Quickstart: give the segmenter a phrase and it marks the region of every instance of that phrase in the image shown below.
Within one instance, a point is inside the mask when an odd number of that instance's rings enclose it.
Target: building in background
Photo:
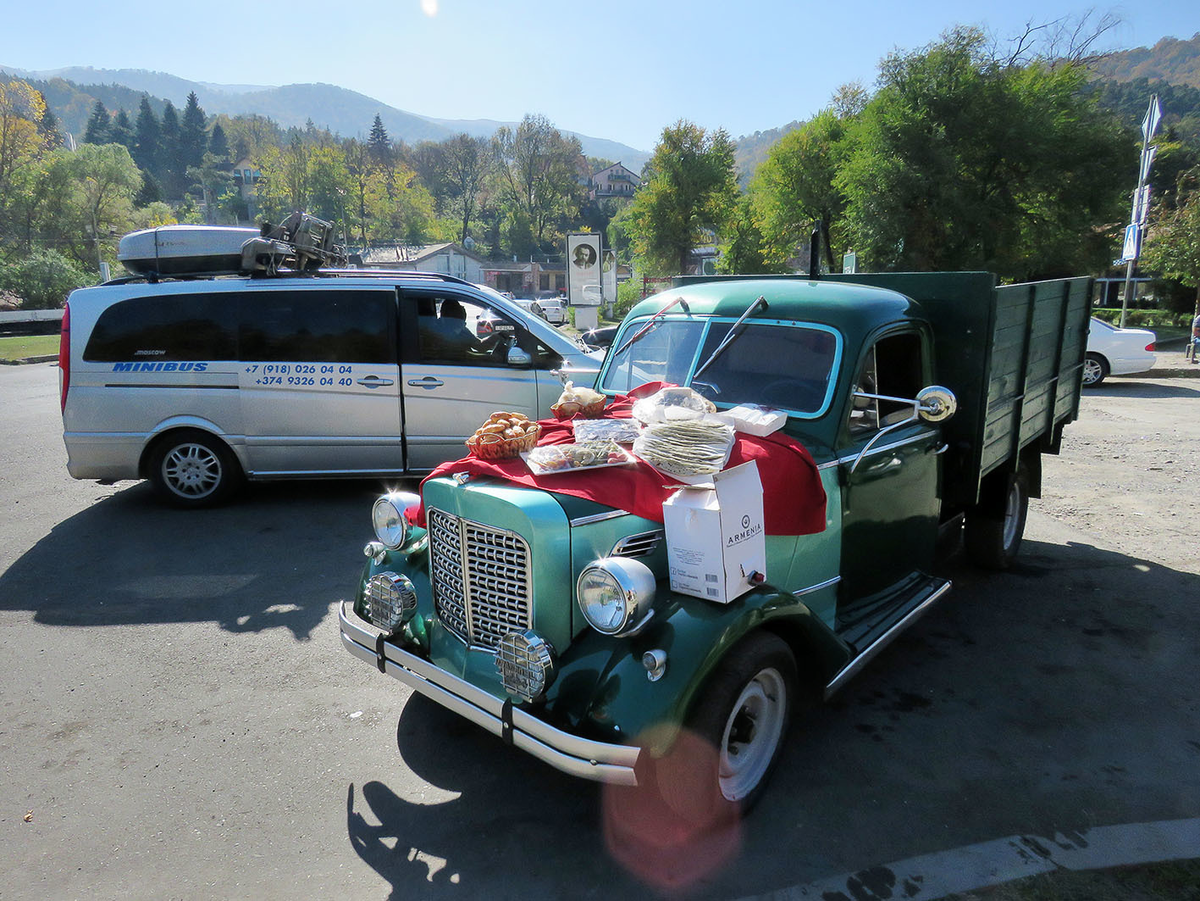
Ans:
[[[638,175],[618,162],[593,174],[589,181],[589,198],[593,200],[609,198],[631,198],[641,184],[641,180]]]
[[[460,244],[448,242],[439,244],[418,246],[404,245],[389,245],[372,247],[360,253],[363,267],[440,273],[478,284],[484,282],[484,260]]]

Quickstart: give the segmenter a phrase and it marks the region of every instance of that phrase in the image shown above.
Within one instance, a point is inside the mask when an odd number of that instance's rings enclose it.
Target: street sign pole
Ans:
[[[1137,186],[1133,194],[1130,228],[1135,229],[1132,242],[1127,237],[1123,254],[1127,263],[1120,321],[1120,327],[1125,328],[1129,305],[1133,298],[1133,272],[1140,250],[1141,237],[1144,233],[1149,203],[1148,198],[1143,198],[1143,189],[1149,176],[1149,171],[1153,156],[1150,152],[1149,142],[1155,133],[1161,118],[1161,108],[1157,95],[1153,95],[1142,124],[1143,145],[1139,163],[1139,174]]]

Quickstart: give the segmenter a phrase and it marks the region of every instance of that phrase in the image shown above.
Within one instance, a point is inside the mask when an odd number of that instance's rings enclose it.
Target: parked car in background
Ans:
[[[550,323],[554,325],[562,325],[566,323],[567,319],[565,304],[561,298],[555,297],[548,297],[537,300],[537,304],[541,307],[543,317]]]
[[[1156,338],[1155,332],[1143,329],[1115,327],[1093,316],[1090,321],[1090,327],[1083,371],[1083,387],[1097,387],[1110,375],[1129,375],[1145,372],[1151,369],[1157,359],[1154,353]]]
[[[543,319],[546,318],[544,311],[538,301],[531,299],[522,299],[518,298],[513,301],[527,311]]]
[[[605,326],[594,328],[582,333],[576,341],[586,350],[607,350],[611,345],[620,326]]]

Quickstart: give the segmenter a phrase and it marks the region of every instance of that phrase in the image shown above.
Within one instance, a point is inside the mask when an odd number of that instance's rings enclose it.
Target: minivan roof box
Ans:
[[[348,261],[344,249],[335,245],[333,224],[296,210],[277,226],[265,221],[260,228],[187,225],[174,225],[142,230],[124,236],[119,242],[118,260],[135,275],[149,279],[203,277],[219,275],[292,275],[317,272],[321,267],[344,266]]]

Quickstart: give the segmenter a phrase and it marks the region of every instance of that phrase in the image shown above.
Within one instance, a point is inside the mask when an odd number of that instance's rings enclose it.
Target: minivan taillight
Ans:
[[[58,364],[60,369],[60,411],[65,412],[65,405],[70,382],[70,326],[69,303],[64,309],[61,327]]]

